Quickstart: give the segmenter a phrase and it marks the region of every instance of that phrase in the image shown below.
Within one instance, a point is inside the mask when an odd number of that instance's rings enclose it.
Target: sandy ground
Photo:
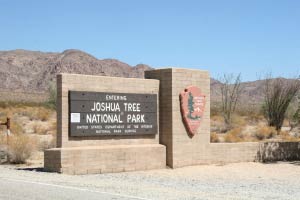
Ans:
[[[35,191],[34,187],[40,188],[42,185],[57,194],[67,195],[73,193],[72,190],[83,193],[79,195],[86,195],[86,200],[90,196],[98,194],[97,198],[110,199],[149,199],[254,199],[300,199],[300,162],[281,162],[272,164],[252,163],[239,163],[223,165],[208,165],[187,167],[173,170],[167,169],[138,172],[117,173],[113,174],[85,175],[75,176],[60,174],[42,172],[40,168],[36,168],[31,166],[0,166],[0,189],[4,183],[12,184],[9,190],[1,191],[3,197],[7,197],[5,192],[9,192],[9,199],[23,199],[18,197],[18,193],[23,187],[19,186],[13,187],[13,185],[22,183],[28,185]],[[36,199],[50,199],[51,193],[50,196],[44,195]],[[31,191],[23,191],[28,193],[28,197],[34,198],[29,195]],[[67,193],[64,193],[64,189],[71,190]],[[100,196],[104,194],[108,194],[112,196]],[[68,199],[65,195],[62,199]],[[58,195],[56,199],[60,199]]]

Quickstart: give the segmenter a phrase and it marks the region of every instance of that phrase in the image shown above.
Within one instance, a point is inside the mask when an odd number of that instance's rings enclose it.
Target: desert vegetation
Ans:
[[[245,116],[245,111],[240,107],[238,112],[237,110],[233,115],[232,128],[228,129],[227,125],[225,123],[220,111],[216,111],[212,112],[211,119],[211,142],[246,142],[269,141],[300,141],[300,135],[299,126],[296,126],[291,129],[288,116],[285,117],[282,128],[280,130],[276,130],[277,127],[269,126],[268,121],[264,115],[263,110],[254,112],[252,112]],[[242,106],[247,110],[247,106]]]
[[[227,129],[231,129],[232,127],[232,116],[236,109],[236,107],[240,97],[242,89],[241,86],[241,81],[240,74],[236,77],[232,74],[229,75],[225,74],[224,75],[219,81],[221,82],[221,88],[220,86],[221,94],[221,112]]]
[[[5,126],[0,126],[0,146],[1,155],[8,156],[10,164],[11,163],[19,164],[27,162],[25,161],[31,162],[31,160],[37,160],[41,161],[43,154],[43,150],[55,147],[56,125],[56,115],[55,106],[51,103],[24,103],[2,102],[0,105],[0,121],[2,122],[6,121],[6,117],[10,117],[11,121],[11,127],[9,136],[6,135],[6,131],[7,131]]]
[[[211,104],[211,142],[245,142],[268,141],[300,141],[300,79],[293,79],[273,78],[268,75],[268,77],[262,81],[262,90],[263,100],[259,103],[252,104],[240,100],[240,95],[243,89],[241,85],[240,75],[236,76],[230,75],[231,76],[225,75],[220,81],[220,85],[219,89],[222,97],[220,102],[216,101]]]

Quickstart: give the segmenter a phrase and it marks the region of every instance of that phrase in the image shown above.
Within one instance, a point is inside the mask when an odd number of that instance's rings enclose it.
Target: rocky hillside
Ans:
[[[77,50],[67,50],[61,53],[47,53],[34,51],[18,50],[12,51],[0,51],[0,91],[8,91],[33,93],[42,92],[47,92],[50,82],[55,80],[56,74],[61,72],[68,73],[74,73],[94,75],[98,75],[122,77],[142,77],[145,70],[151,69],[149,66],[141,64],[133,67],[127,64],[114,59],[108,59],[100,60],[84,52]]]
[[[48,53],[35,51],[19,50],[12,51],[0,51],[0,101],[24,101],[44,101],[47,97],[47,93],[50,82],[55,81],[56,74],[61,72],[83,74],[110,76],[121,77],[136,77],[143,78],[145,69],[146,70],[152,69],[147,65],[140,64],[136,66],[132,66],[114,59],[108,59],[100,60],[84,52],[77,50],[67,50],[61,53]],[[246,82],[242,83],[243,91],[241,103],[256,104],[261,102],[263,98],[263,81],[256,81],[252,82]],[[220,101],[221,97],[220,90],[220,82],[219,82],[211,78],[211,86],[212,102]]]
[[[240,102],[241,104],[245,104],[249,105],[259,104],[263,101],[264,95],[264,81],[262,80],[257,80],[259,81],[247,82],[242,82],[241,85],[242,90]],[[221,100],[221,88],[220,90],[221,83],[218,81],[214,79],[211,79],[211,96],[212,102],[220,102]]]

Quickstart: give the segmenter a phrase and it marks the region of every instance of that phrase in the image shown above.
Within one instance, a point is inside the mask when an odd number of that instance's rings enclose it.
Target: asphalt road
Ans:
[[[20,180],[16,179],[12,179],[0,178],[0,199],[3,200],[40,200],[38,199],[45,200],[86,200],[84,199],[93,200],[132,200],[146,200],[145,198],[141,198],[130,196],[103,192],[76,187],[67,186],[37,182]]]
[[[173,170],[167,169],[133,172],[108,174],[88,175],[77,175],[77,176],[53,173],[42,172],[42,168],[35,168],[31,166],[24,166],[0,165],[0,200],[95,200],[105,200],[109,199],[120,200],[128,199],[145,200],[207,200],[214,199],[221,200],[258,200],[262,199],[283,200],[296,200],[300,199],[300,162],[284,162],[271,164],[253,163],[239,163],[223,165],[207,165],[187,167]]]

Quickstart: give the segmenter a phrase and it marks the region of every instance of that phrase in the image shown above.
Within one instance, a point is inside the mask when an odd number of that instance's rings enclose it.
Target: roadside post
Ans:
[[[10,122],[10,118],[8,116],[6,122],[0,122],[0,125],[6,126],[6,144],[7,148],[6,146],[7,156],[7,161],[9,161],[9,137],[11,133],[10,132],[10,124],[11,126]]]

